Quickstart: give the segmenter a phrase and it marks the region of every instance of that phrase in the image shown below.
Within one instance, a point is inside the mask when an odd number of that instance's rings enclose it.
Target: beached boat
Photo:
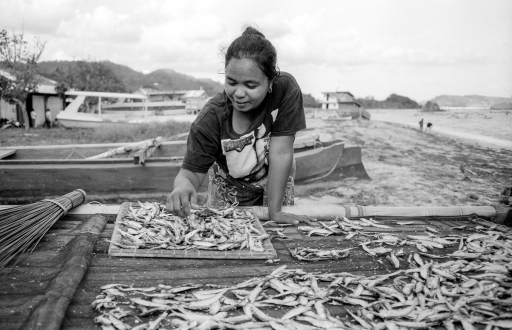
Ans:
[[[176,114],[186,114],[188,111],[184,102],[180,101],[161,101],[148,102],[148,96],[139,94],[94,92],[86,91],[71,91],[64,93],[70,97],[75,97],[65,109],[57,114],[56,118],[61,125],[67,128],[94,128],[111,125],[122,124],[136,124],[154,122],[159,122],[172,120]],[[103,104],[105,99],[111,100],[115,98],[123,101],[111,104]],[[94,106],[88,106],[88,98],[95,98]]]
[[[106,114],[131,115],[137,115],[141,116],[145,114],[149,115],[162,116],[181,114],[196,114],[206,103],[208,99],[205,90],[199,90],[158,91],[143,91],[142,94],[146,96],[146,100],[127,98],[121,98],[115,103],[102,106],[102,113]]]
[[[10,204],[33,202],[41,197],[59,196],[78,187],[87,191],[91,199],[106,202],[117,202],[125,200],[160,198],[172,190],[172,183],[181,166],[182,159],[186,149],[186,141],[160,141],[148,144],[140,148],[120,143],[106,144],[44,146],[0,147],[0,204]],[[296,173],[296,183],[299,184],[345,176],[368,177],[361,160],[361,146],[345,146],[343,142],[337,141],[322,143],[313,138],[298,138],[295,145]],[[104,158],[92,157],[118,147],[137,149],[136,153],[117,155],[112,158]]]

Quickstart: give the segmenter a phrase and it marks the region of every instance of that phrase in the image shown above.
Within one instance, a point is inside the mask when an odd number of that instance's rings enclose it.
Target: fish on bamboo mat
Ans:
[[[102,314],[94,319],[105,329],[154,329],[168,326],[181,329],[365,329],[431,329],[440,327],[448,329],[511,329],[512,322],[512,229],[505,232],[488,230],[465,236],[458,251],[447,256],[450,260],[441,260],[429,255],[414,254],[414,264],[409,268],[400,269],[388,274],[369,276],[344,272],[330,273],[315,272],[309,273],[299,269],[289,269],[284,265],[274,270],[267,276],[253,278],[227,286],[191,284],[173,286],[161,284],[146,288],[134,288],[121,283],[102,286],[102,292],[92,303],[92,307]],[[333,305],[342,306],[350,317],[340,318],[332,315]],[[152,320],[146,319],[150,315],[154,316]]]
[[[175,258],[271,259],[276,258],[277,254],[270,241],[269,236],[264,230],[256,216],[248,209],[227,208],[223,209],[203,208],[199,210],[191,210],[191,215],[185,219],[167,212],[164,204],[159,203],[139,202],[135,206],[130,203],[123,203],[117,218],[109,249],[109,255],[116,256],[162,257]]]

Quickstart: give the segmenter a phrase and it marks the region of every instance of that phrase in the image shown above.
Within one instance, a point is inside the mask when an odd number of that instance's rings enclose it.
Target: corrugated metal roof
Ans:
[[[90,91],[68,91],[64,94],[66,95],[79,96],[92,96],[97,97],[118,98],[123,98],[140,99],[144,99],[148,98],[144,95],[137,94],[121,93],[98,92]]]
[[[354,95],[347,91],[338,91],[336,92],[322,92],[322,94],[331,94],[329,95],[336,94],[348,94],[353,97],[354,97]]]
[[[204,90],[190,90],[192,91],[188,91],[183,97],[184,98],[192,98],[201,97],[206,94]]]

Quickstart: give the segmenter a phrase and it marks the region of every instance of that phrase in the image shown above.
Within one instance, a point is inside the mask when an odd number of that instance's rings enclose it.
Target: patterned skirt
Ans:
[[[215,162],[210,168],[208,174],[209,180],[207,206],[209,207],[220,208],[232,206],[268,206],[267,186],[268,180],[268,175],[258,181],[250,183],[245,182],[242,180],[237,180],[231,177]],[[296,165],[294,160],[287,182],[283,203],[284,206],[294,205],[294,181]]]

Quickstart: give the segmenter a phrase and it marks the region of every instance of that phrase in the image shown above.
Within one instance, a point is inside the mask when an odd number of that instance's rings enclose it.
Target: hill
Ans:
[[[389,97],[382,101],[375,100],[372,96],[368,97],[355,99],[361,104],[362,108],[371,109],[418,109],[422,107],[415,101],[407,97],[395,94],[391,94]]]
[[[109,61],[101,61],[101,63],[107,66],[123,84],[127,91],[133,92],[143,86],[148,86],[155,87],[160,90],[178,90],[199,89],[202,87],[208,95],[212,96],[223,89],[223,85],[210,79],[195,78],[169,69],[160,69],[146,74],[134,70],[126,66],[113,63]],[[52,76],[55,70],[67,71],[76,61],[47,61],[38,63],[38,70],[44,76]]]
[[[475,95],[466,95],[462,96],[452,95],[439,95],[430,101],[437,103],[440,107],[480,107],[487,108],[491,107],[496,104],[503,103],[512,103],[512,98],[498,97],[494,97]]]

